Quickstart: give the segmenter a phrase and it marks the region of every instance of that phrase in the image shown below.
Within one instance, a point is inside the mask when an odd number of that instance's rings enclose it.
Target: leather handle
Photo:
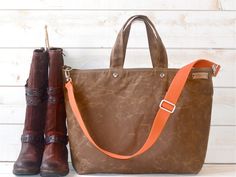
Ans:
[[[167,122],[170,117],[170,114],[175,111],[175,106],[179,98],[184,87],[190,72],[193,67],[199,68],[204,67],[211,67],[216,65],[209,61],[205,60],[198,60],[185,66],[178,71],[176,75],[172,81],[164,98],[160,103],[160,107],[155,117],[149,134],[147,139],[143,145],[138,151],[133,154],[129,155],[124,155],[113,153],[101,147],[94,141],[89,132],[82,118],[76,102],[74,94],[72,81],[71,79],[66,83],[65,87],[67,88],[69,103],[72,110],[76,119],[80,126],[85,136],[86,136],[90,143],[94,145],[98,150],[107,155],[113,158],[118,159],[130,159],[144,153],[157,141]],[[218,72],[221,66],[217,65],[218,66],[214,72],[215,77]]]
[[[152,60],[152,64],[154,68],[158,67],[162,68],[166,68],[168,67],[168,63],[166,51],[161,39],[153,24],[149,19],[147,16],[141,15],[137,15],[130,17],[123,26],[118,35],[115,43],[111,53],[110,62],[110,67],[113,68],[123,68],[127,45],[130,32],[131,26],[134,21],[140,20],[144,22],[146,28],[148,39],[149,48],[150,54]]]

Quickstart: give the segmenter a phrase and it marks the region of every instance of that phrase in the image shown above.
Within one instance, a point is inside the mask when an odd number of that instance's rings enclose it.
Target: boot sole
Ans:
[[[16,168],[18,169],[14,169],[13,172],[14,175],[35,175],[39,174],[40,171],[38,170],[32,170],[21,168]]]
[[[59,177],[66,176],[69,172],[69,171],[61,173],[60,173],[53,171],[42,171],[41,169],[40,176],[45,177]]]

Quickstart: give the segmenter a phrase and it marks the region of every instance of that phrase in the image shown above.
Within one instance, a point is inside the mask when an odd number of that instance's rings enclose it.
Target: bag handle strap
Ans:
[[[177,101],[182,91],[192,68],[212,67],[213,71],[213,76],[216,76],[221,66],[215,64],[212,62],[205,60],[198,60],[191,63],[181,68],[176,74],[164,98],[160,103],[159,107],[160,107],[156,115],[154,120],[148,137],[144,144],[138,151],[133,154],[129,155],[124,155],[113,153],[104,149],[97,144],[93,139],[90,134],[82,118],[75,99],[73,88],[72,80],[67,78],[68,81],[65,86],[67,88],[69,103],[74,115],[80,126],[84,134],[93,145],[99,150],[105,154],[113,158],[118,159],[130,159],[139,155],[143,153],[149,149],[157,140],[164,128],[171,114],[175,111]]]
[[[157,68],[158,67],[163,68],[167,68],[168,64],[168,61],[165,47],[154,25],[147,16],[141,15],[136,15],[131,17],[130,17],[123,26],[118,34],[113,48],[111,53],[110,60],[110,67],[113,68],[123,68],[126,52],[127,45],[131,27],[132,23],[139,20],[143,22],[144,22],[146,29],[148,39],[149,49],[153,67]]]

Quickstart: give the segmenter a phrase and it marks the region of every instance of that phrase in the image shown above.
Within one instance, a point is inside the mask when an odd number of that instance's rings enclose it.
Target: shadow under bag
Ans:
[[[85,70],[75,69],[65,66],[65,98],[68,126],[69,141],[73,166],[79,174],[96,173],[198,173],[203,165],[206,153],[210,125],[213,93],[212,77],[217,75],[220,66],[207,60],[197,60],[179,69],[168,69],[166,50],[153,24],[146,16],[141,15],[137,15],[128,19],[119,33],[114,46],[112,50],[109,69],[93,69]],[[146,27],[153,68],[125,69],[123,67],[128,39],[132,23],[138,19],[144,22]]]

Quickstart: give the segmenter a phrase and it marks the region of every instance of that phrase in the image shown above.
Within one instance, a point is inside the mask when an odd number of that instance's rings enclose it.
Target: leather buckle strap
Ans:
[[[26,92],[27,97],[28,96],[32,96],[39,97],[44,95],[45,93],[45,89],[31,88],[27,87],[25,88]]]
[[[48,99],[48,104],[55,104],[64,102],[63,96],[58,96],[60,97],[56,96],[49,96]]]
[[[48,103],[51,104],[55,104],[63,102],[64,100],[63,88],[61,87],[49,87],[47,91],[48,95]]]
[[[46,100],[46,96],[40,97],[35,97],[27,96],[26,94],[26,104],[29,105],[36,106],[41,103],[45,100]]]
[[[49,135],[51,136],[46,136],[45,140],[45,144],[57,143],[61,143],[66,145],[68,142],[68,136],[54,135]]]
[[[35,88],[30,88],[26,86],[25,89],[26,101],[27,105],[30,105],[35,106],[44,101],[44,99],[45,101],[47,97],[46,94],[46,90],[45,88],[41,89]]]
[[[51,96],[56,95],[63,95],[63,88],[61,87],[49,87],[47,90],[48,95],[53,95]]]
[[[21,142],[24,143],[34,143],[32,144],[44,143],[44,136],[42,135],[26,134],[23,134],[21,137]]]

